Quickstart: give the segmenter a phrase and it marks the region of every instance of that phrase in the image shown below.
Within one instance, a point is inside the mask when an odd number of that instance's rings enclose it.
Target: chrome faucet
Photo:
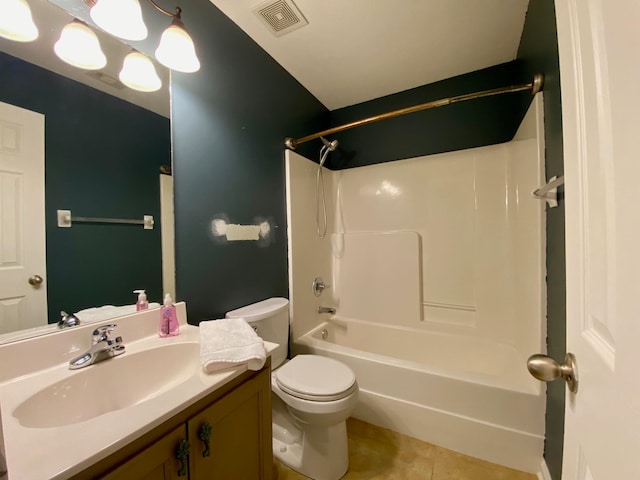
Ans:
[[[67,328],[77,326],[81,323],[78,317],[73,314],[68,314],[64,311],[60,311],[61,318],[57,324],[59,328]]]
[[[97,327],[92,333],[92,346],[87,352],[73,359],[69,363],[69,369],[77,369],[85,367],[101,361],[124,353],[125,347],[122,343],[122,337],[111,338],[109,335],[116,327],[116,323]]]
[[[334,315],[336,312],[335,308],[319,306],[317,310],[317,311],[319,314],[326,313],[330,313],[328,314]]]

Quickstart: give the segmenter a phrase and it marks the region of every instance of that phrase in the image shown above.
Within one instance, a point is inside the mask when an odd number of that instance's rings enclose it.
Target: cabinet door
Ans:
[[[118,467],[100,479],[105,480],[186,480],[188,475],[186,458],[183,466],[181,461],[177,459],[176,454],[179,447],[186,439],[186,428],[183,424]]]
[[[270,373],[268,369],[243,384],[188,421],[189,440],[192,446],[190,458],[190,480],[228,480],[232,479],[245,480],[270,480],[272,472],[271,405]],[[206,440],[201,440],[208,437],[208,450]]]

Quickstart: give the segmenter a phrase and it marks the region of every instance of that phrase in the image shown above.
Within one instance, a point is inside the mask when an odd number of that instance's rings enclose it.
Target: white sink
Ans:
[[[202,369],[199,356],[200,328],[186,324],[186,305],[181,301],[177,305],[180,324],[180,336],[160,339],[157,334],[158,310],[145,310],[119,319],[116,334],[123,337],[126,350],[124,354],[78,370],[69,370],[67,361],[86,349],[95,325],[87,324],[19,342],[0,345],[0,432],[11,479],[41,479],[64,480],[74,476],[102,459],[124,447],[246,371],[245,365],[206,374]],[[271,354],[279,345],[265,342],[266,353]],[[65,448],[38,448],[43,445],[63,445]]]
[[[46,428],[70,425],[86,421],[107,413],[135,405],[157,396],[188,380],[200,367],[198,342],[168,344],[132,353],[126,352],[121,355],[75,371],[71,376],[46,387],[27,398],[13,410],[13,415],[23,427]]]

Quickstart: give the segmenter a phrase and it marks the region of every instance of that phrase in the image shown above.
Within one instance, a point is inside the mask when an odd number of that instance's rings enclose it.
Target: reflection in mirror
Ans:
[[[42,0],[28,0],[41,35],[34,42],[20,43],[0,38],[0,332],[0,342],[56,330],[61,311],[78,314],[81,321],[96,321],[133,312],[137,296],[132,290],[145,289],[150,302],[160,302],[165,290],[174,296],[172,192],[168,70],[155,64],[163,85],[158,92],[141,93],[127,88],[117,79],[124,57],[131,51],[130,47],[93,27],[107,58],[107,64],[102,70],[88,71],[68,66],[53,53],[53,46],[61,31],[72,19],[65,11]],[[153,229],[128,223],[73,222],[70,228],[58,228],[58,210],[70,210],[72,217],[85,217],[142,220],[144,215],[154,216]],[[161,208],[161,188],[165,206]]]

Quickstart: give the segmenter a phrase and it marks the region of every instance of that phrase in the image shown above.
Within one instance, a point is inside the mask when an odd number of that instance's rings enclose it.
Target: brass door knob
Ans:
[[[558,378],[564,379],[567,383],[569,389],[572,393],[576,393],[578,388],[578,383],[577,366],[575,356],[571,353],[566,353],[563,365],[551,358],[542,354],[537,354],[530,356],[527,362],[527,367],[532,376],[541,381],[548,382],[552,381]]]
[[[37,274],[30,277],[29,276],[28,283],[33,286],[38,286],[42,284],[43,283],[43,279],[39,274],[38,276]]]

